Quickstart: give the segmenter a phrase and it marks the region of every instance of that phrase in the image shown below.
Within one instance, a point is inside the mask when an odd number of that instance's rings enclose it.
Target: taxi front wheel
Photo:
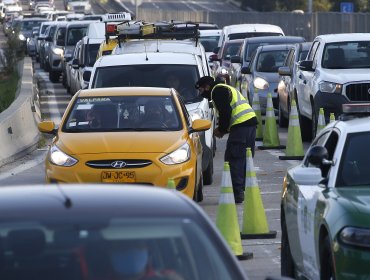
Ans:
[[[286,224],[285,226],[285,221],[282,221],[281,245],[281,275],[293,278],[295,278],[295,268],[294,261],[292,257],[288,238],[287,233]]]
[[[329,237],[327,235],[324,239],[322,247],[320,247],[320,279],[323,280],[336,280],[335,276],[333,262],[333,257],[331,249]]]

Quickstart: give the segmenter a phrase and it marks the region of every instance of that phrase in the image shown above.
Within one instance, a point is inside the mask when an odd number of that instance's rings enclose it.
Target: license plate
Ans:
[[[132,183],[136,182],[136,176],[134,171],[103,171],[101,175],[102,182],[105,183]]]

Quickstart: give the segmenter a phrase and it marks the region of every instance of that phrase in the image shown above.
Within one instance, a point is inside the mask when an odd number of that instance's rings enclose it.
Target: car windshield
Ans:
[[[201,36],[199,39],[203,46],[206,52],[213,52],[213,50],[217,47],[219,39],[220,36],[218,35],[214,36]]]
[[[284,62],[287,55],[289,51],[289,49],[288,48],[283,50],[265,51],[260,52],[257,58],[256,70],[259,72],[265,72],[276,73],[278,72],[278,68],[284,65]]]
[[[355,41],[351,42],[341,42],[331,43],[326,44],[323,52],[322,65],[323,68],[332,69],[342,69],[365,68],[370,68],[370,41]]]
[[[88,44],[87,47],[87,53],[86,51],[87,59],[87,66],[92,67],[94,64],[97,58],[98,51],[100,46],[100,44]]]
[[[79,97],[74,103],[63,126],[63,131],[75,133],[86,132],[128,131],[179,131],[182,127],[177,109],[171,96],[109,96],[107,97]]]
[[[6,280],[14,279],[63,280],[67,279],[84,280],[107,279],[172,279],[183,280],[187,279],[198,280],[204,279],[223,280],[239,279],[237,274],[233,270],[227,259],[221,254],[216,242],[193,220],[181,218],[107,218],[104,214],[92,219],[76,216],[63,219],[41,218],[29,221],[14,221],[0,224],[2,272],[1,279]]]
[[[228,36],[229,40],[240,39],[255,37],[268,36],[281,36],[283,35],[278,33],[264,32],[244,32],[240,33],[236,33],[230,34]]]
[[[225,46],[223,50],[222,58],[226,60],[230,60],[231,56],[234,56],[238,54],[241,46],[242,44],[242,42],[229,42],[225,44]]]
[[[265,42],[251,43],[247,43],[247,45],[245,49],[244,57],[244,61],[249,62],[251,58],[252,57],[254,52],[256,51],[259,46],[269,45],[273,45],[289,43],[290,42],[275,41],[277,42]],[[292,43],[295,41],[291,41]],[[299,40],[298,38],[297,40]],[[306,53],[307,55],[307,52]]]
[[[39,27],[41,25],[42,21],[32,21],[26,20],[28,21],[22,21],[21,27],[21,31],[32,31],[33,27]]]
[[[194,86],[199,77],[197,65],[185,65],[163,64],[152,64],[150,65],[123,65],[111,67],[102,67],[96,68],[95,76],[93,82],[93,88],[118,87],[174,87],[182,97],[185,103],[189,103],[200,102],[203,98],[198,93]],[[180,82],[177,86],[169,86],[167,82],[167,77],[171,75],[175,75],[179,78]]]
[[[370,141],[370,132],[366,132],[354,133],[349,134],[347,137],[344,149],[341,157],[336,186],[340,187],[361,186],[370,186],[370,157],[363,153],[368,149],[368,144]]]
[[[79,41],[85,36],[87,31],[87,27],[72,27],[68,29],[67,40],[67,46],[75,46],[77,43]]]

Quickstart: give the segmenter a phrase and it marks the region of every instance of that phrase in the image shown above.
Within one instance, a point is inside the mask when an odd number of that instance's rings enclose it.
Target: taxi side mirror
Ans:
[[[54,122],[52,121],[43,121],[38,124],[38,128],[40,132],[45,133],[56,135],[57,133],[57,129]]]
[[[208,130],[211,126],[211,121],[202,119],[197,119],[192,122],[192,126],[189,131],[189,134],[195,132],[203,131]]]

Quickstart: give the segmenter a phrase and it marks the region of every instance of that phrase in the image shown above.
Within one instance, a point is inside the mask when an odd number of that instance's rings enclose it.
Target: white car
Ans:
[[[92,11],[90,2],[87,0],[68,0],[66,3],[66,10],[69,11],[76,13],[88,14],[92,13],[90,12]]]
[[[211,29],[209,30],[200,30],[199,39],[203,46],[206,52],[206,54],[211,70],[214,62],[210,61],[210,56],[214,54],[215,54],[214,51],[217,47],[218,43],[222,30],[220,29]]]
[[[89,84],[89,88],[120,87],[136,86],[147,87],[170,87],[167,82],[167,78],[174,75],[180,78],[182,84],[178,87],[183,89],[178,91],[182,97],[192,119],[209,119],[214,125],[214,109],[210,108],[208,100],[201,97],[198,93],[194,86],[197,80],[201,77],[207,75],[203,67],[203,62],[197,54],[166,52],[146,52],[132,53],[127,54],[103,56],[96,61],[92,70]],[[213,159],[215,144],[212,127],[203,134],[201,134],[201,139],[203,150],[203,165],[202,167],[204,184],[211,184],[213,176]],[[87,71],[85,71],[84,78],[87,79]]]
[[[323,108],[325,113],[325,117],[328,121],[331,112],[337,116],[342,113],[342,103],[349,103],[370,102],[370,33],[349,33],[347,34],[335,34],[321,35],[316,37],[305,60],[301,61],[299,67],[301,71],[297,88],[298,107],[300,116],[301,133],[307,135],[307,139],[315,137],[319,109]]]

